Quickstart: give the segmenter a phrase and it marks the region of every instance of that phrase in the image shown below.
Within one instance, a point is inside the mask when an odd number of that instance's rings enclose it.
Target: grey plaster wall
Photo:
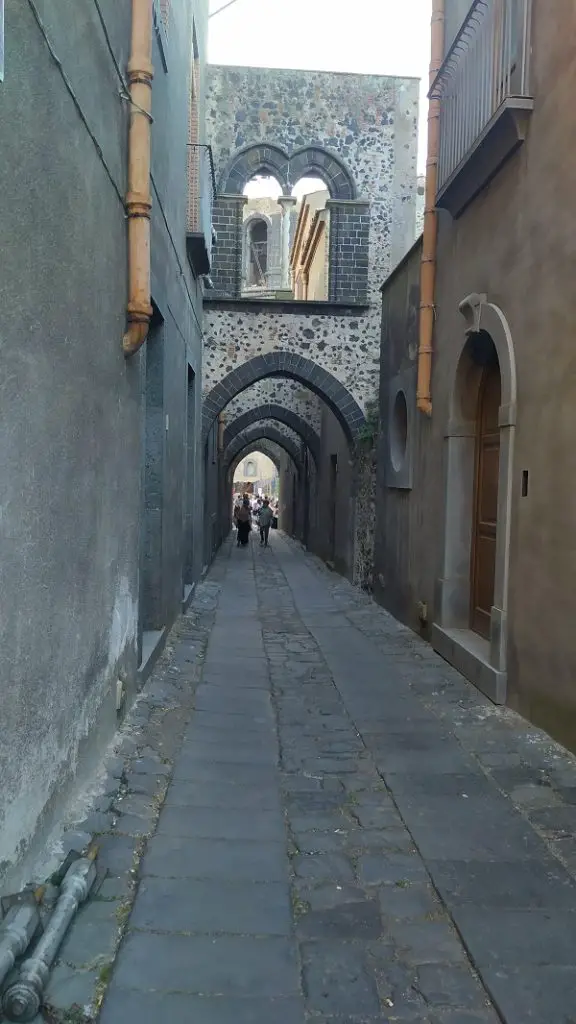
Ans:
[[[322,558],[332,563],[339,572],[350,577],[353,571],[354,531],[354,514],[353,487],[354,467],[350,448],[338,420],[328,407],[324,406],[322,410],[320,439],[321,451],[317,480],[310,482],[310,502],[313,506],[310,518],[311,525],[308,542],[308,547]],[[331,465],[334,457],[336,461],[336,473],[333,480]]]
[[[419,629],[418,602],[427,602],[431,615],[434,589],[434,571],[438,566],[441,546],[435,545],[436,557],[430,545],[430,513],[443,481],[437,460],[431,463],[428,449],[431,422],[415,409],[418,339],[419,284],[421,247],[420,241],[387,282],[383,291],[381,382],[380,395],[380,420],[382,425],[377,452],[377,471],[374,591],[377,599],[397,617],[415,629]],[[412,470],[408,487],[402,473],[392,474],[391,406],[399,387],[405,391],[409,410],[408,427],[403,463],[410,462]],[[400,469],[399,452],[395,462]]]
[[[25,853],[32,852],[74,786],[80,785],[116,726],[116,680],[125,679],[129,703],[135,688],[138,657],[140,546],[143,498],[145,352],[125,362],[121,346],[127,297],[125,196],[128,112],[119,94],[130,45],[130,2],[100,0],[112,51],[90,0],[36,1],[42,30],[26,2],[6,0],[6,77],[0,88],[0,251],[0,379],[3,387],[0,408],[0,562],[3,571],[0,592],[0,891],[25,879]],[[187,76],[192,7],[175,5],[164,60],[155,41],[152,259],[154,299],[165,324],[165,403],[176,431],[163,452],[167,497],[175,498],[182,477],[183,449],[176,436],[185,415],[186,385],[179,375],[188,358],[194,361],[200,385],[200,294],[186,267],[182,228],[186,199],[184,172],[187,115]],[[176,605],[177,550],[182,551],[182,521],[165,567],[167,609]],[[73,99],[49,47],[55,52],[74,94]]]

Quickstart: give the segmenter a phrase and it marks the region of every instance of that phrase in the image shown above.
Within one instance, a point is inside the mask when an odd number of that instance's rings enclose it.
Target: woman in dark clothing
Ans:
[[[238,539],[237,544],[245,547],[248,543],[249,537],[251,530],[251,515],[249,502],[248,500],[244,500],[236,518],[237,526],[237,535]]]

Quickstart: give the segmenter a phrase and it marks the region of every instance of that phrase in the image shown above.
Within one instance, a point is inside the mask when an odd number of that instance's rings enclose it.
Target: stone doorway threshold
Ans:
[[[431,635],[431,643],[434,650],[478,688],[484,694],[496,704],[506,704],[507,674],[494,668],[490,663],[490,645],[488,641],[469,629],[448,628],[433,624]]]

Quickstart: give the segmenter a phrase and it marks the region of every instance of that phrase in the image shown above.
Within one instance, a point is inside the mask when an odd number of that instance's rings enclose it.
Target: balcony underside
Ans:
[[[186,244],[188,259],[195,276],[201,276],[210,274],[211,265],[210,254],[205,235],[203,232],[188,232],[186,238]]]
[[[528,97],[509,97],[502,103],[465,157],[439,190],[437,197],[437,206],[448,210],[455,219],[460,215],[478,193],[490,182],[504,162],[520,147],[525,140],[530,114],[533,108],[533,99]]]

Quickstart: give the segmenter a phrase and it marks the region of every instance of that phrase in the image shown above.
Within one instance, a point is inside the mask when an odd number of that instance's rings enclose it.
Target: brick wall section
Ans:
[[[338,202],[329,200],[327,205],[330,210],[330,244],[329,248],[330,286],[329,296],[331,301],[365,302],[367,295],[369,244],[370,208],[368,203],[356,202]]]
[[[213,250],[212,278],[214,285],[213,297],[239,297],[241,288],[242,262],[242,240],[243,208],[247,198],[243,196],[221,196],[217,197],[213,210],[213,225],[217,235]]]

